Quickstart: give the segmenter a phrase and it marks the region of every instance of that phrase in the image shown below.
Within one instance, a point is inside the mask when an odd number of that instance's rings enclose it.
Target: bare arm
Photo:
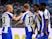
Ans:
[[[48,36],[47,30],[48,28],[48,19],[46,19],[46,27],[44,31],[46,31],[44,33]]]
[[[16,21],[20,19],[21,17],[22,16],[15,17],[14,15],[12,19]]]
[[[35,22],[34,32],[33,32],[35,35],[35,31],[37,27],[37,24]]]
[[[16,21],[20,19],[22,16],[22,14],[19,15],[21,16],[16,17],[14,14],[12,19]]]
[[[37,12],[36,15],[37,16],[39,21],[42,22],[42,20],[39,16]]]
[[[37,16],[39,21],[41,22],[43,20],[38,16]]]
[[[45,30],[49,29],[48,28],[48,19],[46,19],[46,26]]]
[[[19,22],[14,25],[15,26],[16,26],[23,23],[23,21],[21,19]]]

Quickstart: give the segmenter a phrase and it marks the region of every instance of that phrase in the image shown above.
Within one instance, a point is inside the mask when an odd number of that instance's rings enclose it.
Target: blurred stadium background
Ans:
[[[29,3],[31,6],[31,10],[33,13],[33,7],[32,9],[33,4],[39,4],[45,2],[47,6],[46,8],[50,11],[51,18],[50,16],[50,18],[51,22],[50,20],[51,24],[51,28],[52,26],[52,0],[0,0],[0,27],[2,27],[1,17],[3,12],[5,11],[5,5],[8,4],[12,4],[14,8],[13,13],[17,14],[17,15],[23,11],[23,4],[25,3]],[[23,25],[19,25],[18,27],[24,27],[24,23]],[[14,25],[16,22],[13,21],[12,24]]]

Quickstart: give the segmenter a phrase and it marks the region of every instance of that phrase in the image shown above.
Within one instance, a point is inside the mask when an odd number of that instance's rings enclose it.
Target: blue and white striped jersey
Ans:
[[[44,34],[43,29],[44,31],[43,27],[44,29],[44,22],[43,11],[39,11],[39,13],[41,16],[42,22],[40,26],[41,31],[40,34],[42,37]]]
[[[46,19],[48,19],[49,21],[48,26],[49,24],[49,28],[50,26],[50,14],[48,10],[46,8],[44,12],[43,13],[41,10],[40,15],[41,13],[42,12],[42,25],[41,32],[41,36],[44,35],[44,30],[46,27]],[[49,34],[48,29],[46,30],[47,34]]]
[[[2,14],[2,27],[10,27],[11,26],[11,22],[12,20],[13,14],[9,12],[6,12]]]
[[[50,24],[50,13],[46,8],[44,12],[43,11],[44,15],[44,29],[46,26],[46,19],[48,19],[48,25],[47,34],[49,31],[49,29],[51,25]]]
[[[39,16],[42,20],[42,21],[41,23],[36,15],[36,11],[35,14],[35,18],[34,19],[37,24],[37,34],[36,37],[39,37],[41,34],[41,32],[43,28],[42,26],[43,26],[43,12],[42,11],[38,11],[38,14]],[[38,34],[39,30],[40,32],[40,34]]]
[[[49,24],[50,24],[50,13],[46,8],[44,12],[45,18],[46,19],[48,19],[49,21],[48,25]]]
[[[34,17],[36,24],[37,22],[38,32],[42,26],[42,23],[39,21],[37,16],[36,15],[36,11],[35,14],[35,19]],[[43,12],[42,11],[38,11],[38,14],[41,19],[43,19]]]
[[[33,13],[31,12],[25,12],[22,17],[21,19],[24,23],[26,27],[31,26],[32,26],[33,22]]]
[[[39,11],[39,16],[41,16],[42,22],[41,24],[36,16],[35,20],[36,18],[35,22],[36,20],[37,24],[38,30],[36,31],[39,31],[41,29],[40,35],[43,36],[44,34],[44,30],[46,27],[46,19],[48,19],[49,21],[49,23],[48,25],[51,26],[49,24],[50,24],[50,15],[49,11],[45,9],[44,13],[43,11]],[[48,31],[47,29],[46,33]]]
[[[9,12],[4,12],[2,15],[2,28],[5,29],[1,32],[4,33],[8,33],[8,27],[11,27],[11,25],[13,14]]]

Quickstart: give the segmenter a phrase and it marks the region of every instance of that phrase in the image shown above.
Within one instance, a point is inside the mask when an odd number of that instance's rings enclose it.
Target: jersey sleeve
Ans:
[[[33,16],[33,20],[35,20],[35,13]]]
[[[14,14],[10,13],[8,14],[9,18],[11,18],[12,20],[13,15]]]
[[[24,13],[21,19],[23,22],[25,19],[27,14]]]
[[[45,19],[48,19],[48,13],[50,12],[46,11],[45,10],[44,16],[45,14]]]

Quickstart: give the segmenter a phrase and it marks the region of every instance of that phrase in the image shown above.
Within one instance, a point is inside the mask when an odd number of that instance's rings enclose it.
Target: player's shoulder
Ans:
[[[13,15],[12,13],[8,12],[7,11],[8,14]]]
[[[48,9],[45,9],[45,11],[48,11]]]
[[[40,15],[43,15],[43,11],[39,11],[41,10],[38,11]]]
[[[4,12],[3,15],[9,16],[7,15],[13,16],[13,14],[9,12]]]
[[[7,13],[5,12],[1,15],[7,15]]]
[[[23,16],[28,13],[24,12],[23,15]]]
[[[5,14],[11,14],[13,13],[7,12],[2,13]]]
[[[49,10],[47,9],[45,9],[44,14],[50,14]]]
[[[46,8],[44,12],[49,12],[48,8],[47,10]]]
[[[13,16],[13,14],[9,12],[6,12],[8,15]]]
[[[32,15],[33,15],[33,13],[31,11],[27,14]]]
[[[42,13],[44,12],[39,10],[39,11],[37,12]]]
[[[29,13],[34,14],[32,12]]]
[[[25,12],[22,14],[25,15],[27,13]]]

